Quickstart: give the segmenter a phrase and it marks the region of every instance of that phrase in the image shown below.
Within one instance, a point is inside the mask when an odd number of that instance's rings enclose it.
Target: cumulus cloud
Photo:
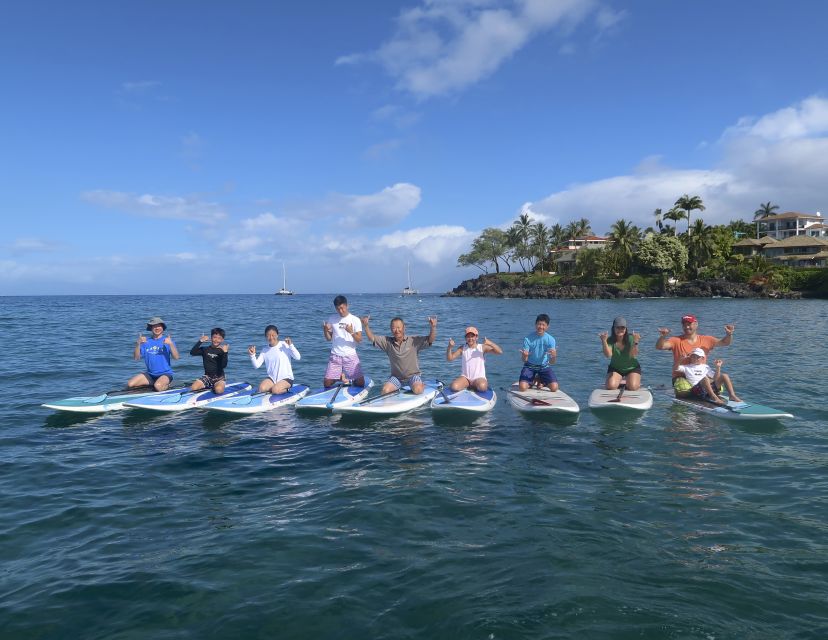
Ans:
[[[606,30],[616,24],[622,15],[602,7],[596,0],[426,0],[422,5],[402,12],[397,19],[396,32],[374,52],[342,56],[335,62],[340,65],[360,64],[367,61],[379,63],[397,82],[398,88],[423,98],[441,95],[463,89],[490,75],[534,37],[556,27],[571,28],[600,8],[595,24],[599,30]]]
[[[436,225],[395,232],[381,236],[375,243],[376,247],[382,251],[387,251],[388,255],[396,256],[398,251],[406,250],[419,260],[431,266],[436,266],[447,262],[453,265],[460,253],[464,253],[477,234],[461,226],[441,225]]]
[[[289,206],[285,208],[287,216],[294,220],[309,220],[332,219],[346,225],[362,224],[382,227],[394,225],[407,217],[421,202],[421,188],[409,183],[397,183],[373,194],[334,194],[318,202]]]
[[[85,201],[101,207],[143,217],[154,218],[186,220],[196,221],[207,224],[214,224],[226,218],[227,214],[219,204],[212,202],[206,202],[197,198],[173,196],[163,196],[148,194],[141,195],[115,191],[103,190],[92,190],[81,193],[81,198]]]
[[[706,206],[705,212],[693,212],[694,217],[701,217],[709,224],[725,223],[733,219],[750,220],[759,203],[771,200],[784,210],[811,212],[828,208],[828,186],[825,181],[828,170],[828,98],[810,97],[796,104],[757,118],[743,118],[725,131],[716,146],[721,158],[714,168],[684,170],[666,168],[658,157],[645,158],[634,173],[569,186],[540,200],[525,203],[524,211],[550,224],[557,222],[564,224],[580,217],[588,218],[596,232],[605,232],[619,217],[631,220],[642,227],[654,225],[654,208],[670,209],[678,197],[686,193],[701,196]]]

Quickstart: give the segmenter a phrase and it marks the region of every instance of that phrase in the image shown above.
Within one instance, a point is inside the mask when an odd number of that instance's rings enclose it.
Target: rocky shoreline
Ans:
[[[537,298],[560,299],[607,299],[655,297],[738,298],[802,299],[802,292],[769,290],[759,285],[753,285],[722,280],[695,280],[673,285],[655,287],[639,291],[635,290],[625,290],[613,284],[573,284],[543,285],[525,282],[526,278],[519,275],[511,282],[495,274],[486,274],[473,279],[465,280],[457,287],[443,295],[447,297]]]

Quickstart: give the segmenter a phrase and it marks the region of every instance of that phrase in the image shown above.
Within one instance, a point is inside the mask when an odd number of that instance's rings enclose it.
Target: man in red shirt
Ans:
[[[655,346],[660,350],[671,350],[673,354],[673,385],[676,396],[687,396],[692,386],[676,368],[680,365],[686,365],[690,363],[690,354],[694,348],[701,348],[707,354],[718,346],[727,346],[731,344],[735,325],[727,323],[724,327],[726,334],[723,338],[697,334],[698,322],[695,316],[689,314],[683,316],[681,320],[683,332],[682,336],[670,337],[670,328],[658,328],[659,336]],[[701,362],[707,362],[705,357]]]

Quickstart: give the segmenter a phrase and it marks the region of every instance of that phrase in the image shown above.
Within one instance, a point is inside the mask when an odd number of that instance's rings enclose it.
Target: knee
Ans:
[[[482,379],[478,379],[476,382],[476,389],[481,392],[485,392],[488,388],[488,384],[487,380],[484,378]]]

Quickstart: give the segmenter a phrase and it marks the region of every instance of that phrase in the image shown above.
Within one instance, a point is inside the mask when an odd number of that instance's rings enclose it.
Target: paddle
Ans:
[[[338,380],[333,386],[338,387],[328,403],[326,403],[326,408],[329,409],[333,408],[334,401],[341,390],[346,384]]]
[[[439,387],[439,391],[444,400],[444,404],[449,404],[451,403],[451,399],[447,396],[444,390],[444,383],[441,383],[443,382],[439,380],[435,381],[438,383]]]
[[[607,402],[620,402],[623,394],[626,389],[626,384],[622,383],[619,387],[619,392],[616,398],[610,400]]]
[[[535,398],[531,398],[527,396],[520,394],[510,389],[505,388],[501,387],[501,389],[528,403],[532,404],[534,406],[539,405],[548,406],[552,406],[552,403],[539,399]]]

